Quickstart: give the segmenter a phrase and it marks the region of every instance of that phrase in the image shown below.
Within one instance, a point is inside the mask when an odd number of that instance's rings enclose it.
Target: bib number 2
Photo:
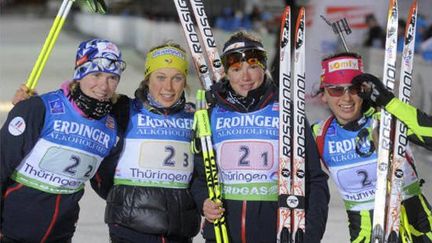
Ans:
[[[273,167],[273,148],[272,144],[267,142],[253,141],[236,141],[234,142],[227,142],[221,145],[220,158],[220,164],[222,168],[227,169],[250,169],[267,170]]]
[[[96,158],[92,156],[74,151],[66,149],[59,147],[52,147],[47,150],[40,163],[40,167],[45,170],[51,172],[62,175],[66,177],[78,179],[88,179],[92,177],[95,173],[97,168],[98,163]]]

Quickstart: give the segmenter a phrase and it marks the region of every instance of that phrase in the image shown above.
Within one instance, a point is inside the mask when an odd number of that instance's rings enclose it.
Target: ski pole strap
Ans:
[[[196,135],[197,127],[197,123],[196,119],[193,119],[192,131],[190,147],[190,151],[194,154],[198,154],[201,150],[198,144],[200,143],[196,141],[197,136]]]

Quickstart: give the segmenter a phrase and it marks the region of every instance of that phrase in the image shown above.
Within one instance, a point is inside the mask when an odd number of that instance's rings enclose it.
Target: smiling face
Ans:
[[[241,62],[236,64],[229,67],[227,73],[229,80],[231,86],[235,92],[239,95],[246,97],[249,91],[258,88],[263,82],[265,73],[262,65],[258,64],[250,64],[247,62]]]
[[[330,109],[340,124],[344,125],[361,117],[361,109],[363,101],[357,94],[351,94],[347,89],[342,96],[331,96],[326,88],[324,88],[324,92],[322,98],[323,102],[327,103]],[[348,85],[340,85],[343,86],[350,86]]]
[[[170,107],[176,103],[180,98],[183,92],[186,85],[186,78],[184,74],[175,68],[161,68],[156,70],[150,74],[148,82],[149,92],[152,97],[161,105],[166,108]]]
[[[92,98],[96,99],[100,101],[108,101],[114,94],[118,85],[119,81],[119,76],[115,74],[100,72],[94,72],[89,74],[88,74],[79,80],[81,89],[84,94]]]

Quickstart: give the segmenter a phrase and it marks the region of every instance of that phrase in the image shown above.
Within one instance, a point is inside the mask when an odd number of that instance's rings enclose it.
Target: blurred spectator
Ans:
[[[422,42],[422,44],[420,46],[420,50],[423,58],[426,62],[431,63],[432,63],[432,37],[429,37],[429,38]]]
[[[430,38],[431,36],[432,38],[432,23],[426,30],[424,34],[424,40],[426,40]]]
[[[427,62],[432,63],[432,25],[430,25],[426,30],[424,34],[424,40],[421,44],[420,47],[420,51],[424,60]]]
[[[384,48],[385,42],[385,35],[384,31],[380,25],[379,24],[374,15],[375,14],[368,14],[365,18],[365,23],[366,23],[368,27],[368,31],[366,40],[365,40],[363,45],[366,47]]]
[[[256,5],[254,5],[251,12],[247,15],[248,22],[252,23],[251,24],[252,29],[257,32],[263,33],[267,33],[267,22],[272,19],[272,18],[271,14],[262,10],[260,6]]]
[[[415,47],[415,52],[420,52],[420,46],[423,41],[427,39],[426,38],[425,35],[428,27],[427,26],[427,22],[424,16],[423,16],[419,14],[417,18],[416,28]]]
[[[240,15],[235,13],[232,8],[228,7],[227,7],[222,10],[222,14],[216,18],[215,27],[218,28],[231,32],[235,31],[241,28],[242,26],[242,16],[238,16]]]
[[[404,38],[406,25],[406,21],[402,19],[399,19],[398,22],[397,43],[397,51],[398,53],[402,53],[403,52],[404,42]]]

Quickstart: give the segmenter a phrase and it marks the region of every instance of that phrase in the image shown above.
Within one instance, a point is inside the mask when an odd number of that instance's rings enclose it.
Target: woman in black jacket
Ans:
[[[119,120],[119,125],[124,131],[125,145],[112,180],[102,180],[100,184],[92,183],[93,187],[102,197],[106,197],[107,205],[105,213],[105,221],[109,227],[111,241],[115,243],[132,242],[192,242],[192,238],[198,233],[201,218],[189,190],[193,169],[193,156],[189,151],[189,147],[193,117],[193,107],[186,103],[184,93],[188,65],[185,52],[179,45],[172,43],[166,43],[150,50],[147,56],[145,66],[145,78],[136,91],[134,100],[122,95],[112,111]]]
[[[209,116],[212,132],[212,138],[219,170],[219,177],[222,187],[223,205],[214,202],[208,198],[202,155],[195,155],[195,174],[192,186],[192,192],[198,205],[206,219],[203,235],[207,242],[215,242],[215,236],[212,222],[224,213],[226,218],[230,242],[276,242],[278,198],[277,182],[278,160],[278,95],[277,88],[267,74],[267,57],[262,43],[253,36],[243,32],[237,32],[224,45],[222,59],[227,75],[225,79],[214,85],[211,90],[214,100],[211,105]],[[306,220],[306,227],[305,242],[316,243],[320,241],[324,233],[328,210],[329,192],[327,183],[328,177],[321,169],[317,149],[308,124],[306,124],[306,196],[305,200]]]

